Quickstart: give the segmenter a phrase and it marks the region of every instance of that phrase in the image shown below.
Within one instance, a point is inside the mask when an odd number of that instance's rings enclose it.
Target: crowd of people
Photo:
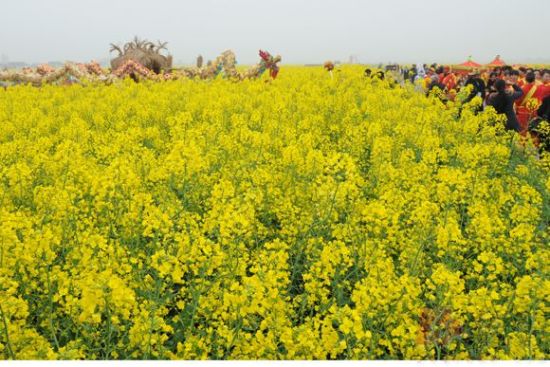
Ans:
[[[460,90],[467,87],[471,89],[463,103],[468,103],[478,96],[481,100],[480,111],[491,105],[497,113],[506,115],[506,129],[514,130],[524,136],[530,134],[538,145],[546,150],[550,150],[550,133],[547,126],[550,119],[550,69],[538,69],[526,67],[498,66],[481,70],[474,68],[467,70],[454,70],[448,66],[433,65],[429,66],[418,64],[409,68],[405,67],[399,70],[402,80],[410,82],[422,88],[428,95],[438,89],[438,94],[444,102],[455,101]]]

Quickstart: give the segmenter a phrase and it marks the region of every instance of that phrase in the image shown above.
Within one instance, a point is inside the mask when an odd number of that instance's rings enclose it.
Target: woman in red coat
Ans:
[[[544,86],[536,83],[534,72],[527,72],[525,79],[525,84],[522,86],[523,96],[515,102],[516,112],[517,117],[520,127],[520,132],[525,134],[528,128],[529,122],[534,116],[537,108],[542,102],[545,93]],[[536,105],[532,105],[531,100],[536,101]]]

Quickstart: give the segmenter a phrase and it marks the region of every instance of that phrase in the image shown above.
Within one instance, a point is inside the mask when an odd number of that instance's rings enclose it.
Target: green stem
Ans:
[[[0,315],[1,313],[4,329],[7,349],[11,359],[16,360],[15,355],[13,351],[9,337],[9,333],[7,325],[6,318],[1,305],[0,306]]]
[[[107,301],[106,306],[106,313],[107,321],[108,333],[107,337],[106,354],[106,359],[111,359],[112,348],[111,344],[112,340],[112,331],[113,333],[111,317],[112,318],[110,307]]]
[[[49,319],[50,330],[52,337],[58,351],[60,348],[53,326],[53,297],[51,284],[50,277],[49,273],[50,269],[47,269],[47,278],[48,288],[49,308],[50,310]]]

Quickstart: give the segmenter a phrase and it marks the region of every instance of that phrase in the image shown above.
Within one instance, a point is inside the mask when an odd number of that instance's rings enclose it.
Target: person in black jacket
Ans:
[[[414,84],[415,79],[418,74],[417,70],[416,65],[412,65],[409,73],[409,77],[408,80],[412,83]]]
[[[441,90],[439,91],[444,91],[445,89],[444,85],[439,82],[439,78],[437,74],[433,74],[430,79],[430,83],[426,92],[426,95],[427,97],[434,88],[438,88]]]
[[[472,85],[472,90],[468,97],[466,98],[465,103],[470,102],[474,97],[479,96],[483,99],[485,99],[486,88],[485,83],[480,77],[478,70],[473,70],[470,74],[464,86]]]
[[[507,118],[506,129],[511,130],[520,131],[520,126],[513,108],[514,101],[521,97],[523,93],[522,89],[518,86],[514,84],[507,84],[504,80],[500,79],[495,82],[494,86],[497,92],[492,93],[488,100],[488,105],[493,106],[498,114],[505,114]],[[513,90],[509,89],[513,87]]]
[[[498,73],[497,73],[493,71],[493,72],[490,73],[489,78],[487,84],[486,92],[487,94],[495,91],[493,86],[496,81],[497,79],[498,81]]]
[[[542,119],[550,122],[550,94],[543,99],[543,100],[540,106],[537,111],[537,116]],[[545,75],[548,74],[548,70],[547,72],[546,70]]]
[[[543,101],[537,112],[537,117],[530,121],[529,128],[530,135],[533,139],[536,146],[538,146],[540,154],[544,150],[550,153],[550,95],[543,99]]]
[[[376,72],[373,76],[375,78],[379,78],[377,79],[384,80],[385,78],[385,73],[382,71],[380,70]]]

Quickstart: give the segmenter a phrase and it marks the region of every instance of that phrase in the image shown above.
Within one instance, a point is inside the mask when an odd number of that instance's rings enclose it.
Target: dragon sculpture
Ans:
[[[239,81],[247,79],[257,79],[269,70],[269,75],[273,80],[277,77],[279,70],[278,64],[281,60],[280,55],[272,56],[268,51],[259,50],[260,62],[241,72],[236,67],[237,62],[234,52],[230,50],[223,51],[214,61],[208,61],[205,66],[202,55],[197,58],[196,66],[176,69],[172,67],[172,56],[160,54],[162,50],[166,50],[166,42],[158,42],[157,44],[135,37],[133,41],[126,43],[122,48],[112,43],[110,52],[118,52],[118,56],[111,60],[111,72],[104,71],[96,61],[86,64],[67,63],[63,67],[56,69],[48,65],[39,65],[36,69],[28,68],[18,71],[0,71],[0,81],[2,87],[15,84],[31,84],[37,86],[45,84],[60,84],[64,85],[78,83],[85,81],[98,82],[109,84],[118,79],[129,77],[136,81],[147,79],[152,80],[170,80],[182,78],[213,79],[220,75],[227,79]]]
[[[119,53],[117,57],[111,60],[111,67],[114,72],[125,65],[128,61],[132,61],[158,74],[162,71],[169,71],[172,67],[172,55],[161,55],[161,51],[166,49],[167,42],[162,42],[158,41],[156,45],[148,40],[141,40],[136,36],[133,41],[126,43],[122,48],[112,43],[111,46],[110,53],[115,51]]]

